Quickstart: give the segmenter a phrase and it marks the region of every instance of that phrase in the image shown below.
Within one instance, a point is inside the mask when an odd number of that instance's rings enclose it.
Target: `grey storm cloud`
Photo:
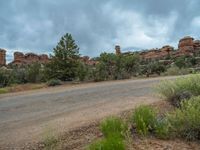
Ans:
[[[1,0],[0,5],[0,47],[7,49],[10,60],[12,52],[16,50],[27,52],[29,51],[37,53],[51,53],[54,46],[55,47],[61,36],[68,32],[72,34],[80,48],[80,51],[82,55],[96,56],[105,51],[112,52],[115,44],[120,44],[124,50],[131,49],[144,49],[158,47],[166,44],[170,44],[176,46],[179,39],[184,36],[189,35],[199,39],[200,27],[200,10],[199,12],[200,0],[136,0],[129,1],[117,0],[50,0]]]

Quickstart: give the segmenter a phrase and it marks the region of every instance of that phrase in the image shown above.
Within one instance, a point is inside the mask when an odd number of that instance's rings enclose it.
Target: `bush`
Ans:
[[[48,81],[47,84],[48,86],[52,86],[61,85],[62,84],[60,80],[58,79],[52,79]]]
[[[139,134],[146,135],[150,132],[153,131],[154,128],[156,124],[156,112],[152,107],[148,106],[141,106],[137,108],[136,108],[133,114],[132,118],[132,122],[135,124],[136,128],[136,129]]]
[[[80,62],[77,70],[77,76],[79,80],[80,81],[84,81],[88,76],[89,72],[89,68],[88,68],[86,64],[85,66],[85,64]]]
[[[196,75],[191,75],[186,77],[182,77],[175,80],[169,80],[163,81],[158,85],[156,89],[159,94],[165,99],[172,103],[173,104],[176,99],[174,98],[178,97],[177,99],[177,103],[182,100],[180,100],[181,97],[186,98],[190,98],[192,96],[196,96],[200,95],[200,75],[198,74],[194,74]],[[187,92],[187,97],[186,95]],[[183,96],[184,95],[186,96]]]
[[[189,140],[198,139],[200,139],[200,101],[200,97],[194,97],[190,99],[191,100],[181,102],[181,108],[177,108],[173,113],[168,114],[167,118],[168,118],[170,125],[170,130],[174,136],[180,136],[185,138]]]
[[[120,137],[116,136],[110,136],[110,137],[103,139],[94,143],[89,146],[89,150],[123,150],[127,149],[125,147],[125,145],[123,141]]]
[[[12,77],[12,84],[22,84],[26,83],[25,74],[26,76],[25,69],[20,69],[22,68],[17,69],[15,68],[13,69],[9,69],[10,74],[9,72],[11,79]]]
[[[0,88],[8,86],[14,83],[14,76],[12,75],[12,71],[10,70],[4,69],[0,69]]]
[[[179,67],[175,66],[173,67],[171,67],[166,70],[166,72],[164,72],[164,75],[170,75],[168,76],[172,75],[170,76],[177,75],[185,75],[190,73],[192,71],[190,69],[186,68],[182,68],[180,69]]]
[[[183,100],[187,100],[191,98],[192,96],[192,94],[191,93],[187,91],[183,91],[183,92],[176,93],[171,99],[171,104],[176,107],[180,107],[180,105]]]
[[[155,134],[158,138],[165,139],[169,137],[169,123],[167,119],[165,118],[160,118],[162,119],[157,119],[155,127]]]
[[[115,134],[116,134],[120,136],[123,136],[125,133],[127,129],[128,128],[126,123],[125,123],[119,118],[115,117],[112,117],[108,118],[101,123],[100,128],[101,126],[101,130],[106,138],[107,137],[114,135]]]
[[[25,77],[26,81],[30,83],[34,83],[41,82],[43,79],[44,73],[42,71],[41,64],[37,63],[34,63],[30,65],[25,67]]]

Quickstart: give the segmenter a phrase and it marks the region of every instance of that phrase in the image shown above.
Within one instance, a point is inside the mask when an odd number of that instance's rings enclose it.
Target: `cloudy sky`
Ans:
[[[15,50],[27,52],[44,53],[48,54],[52,52],[53,47],[55,47],[61,36],[68,32],[72,34],[80,48],[80,53],[84,55],[95,56],[105,51],[112,52],[115,45],[120,44],[124,51],[131,49],[146,49],[160,47],[167,44],[177,47],[178,40],[182,37],[188,35],[192,36],[196,38],[200,38],[200,0],[131,0],[127,1],[123,0],[0,0],[0,47],[7,49],[8,59],[12,59],[12,54]]]

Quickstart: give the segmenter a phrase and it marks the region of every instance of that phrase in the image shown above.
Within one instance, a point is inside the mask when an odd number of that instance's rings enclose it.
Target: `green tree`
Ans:
[[[48,78],[50,79],[54,78],[62,80],[62,81],[71,80],[75,79],[77,75],[77,72],[79,64],[78,57],[79,59],[79,49],[75,42],[75,41],[72,36],[72,35],[67,33],[62,37],[57,45],[54,49],[54,55],[50,57],[52,59],[50,63],[46,65],[46,73]]]
[[[116,77],[114,77],[116,69],[117,57],[115,54],[111,53],[102,53],[100,56],[99,61],[99,65],[97,66],[99,73],[101,79],[106,80],[110,79],[114,79]]]
[[[130,75],[136,75],[139,71],[139,56],[136,54],[131,55],[123,56],[124,67],[126,72]]]

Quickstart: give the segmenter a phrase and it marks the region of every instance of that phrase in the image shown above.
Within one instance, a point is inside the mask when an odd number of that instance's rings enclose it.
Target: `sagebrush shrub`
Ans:
[[[194,97],[189,100],[185,101],[182,101],[181,104],[180,108],[178,108],[173,112],[169,114],[168,114],[167,118],[170,124],[170,129],[172,133],[175,136],[180,136],[190,140],[193,139],[200,139],[200,96],[198,97]]]
[[[61,85],[62,84],[60,80],[56,79],[52,79],[48,81],[47,84],[48,86],[52,86]]]
[[[190,99],[192,96],[192,94],[190,92],[186,91],[181,91],[183,92],[179,92],[175,94],[174,95],[171,99],[171,104],[176,107],[180,107],[182,101]]]

